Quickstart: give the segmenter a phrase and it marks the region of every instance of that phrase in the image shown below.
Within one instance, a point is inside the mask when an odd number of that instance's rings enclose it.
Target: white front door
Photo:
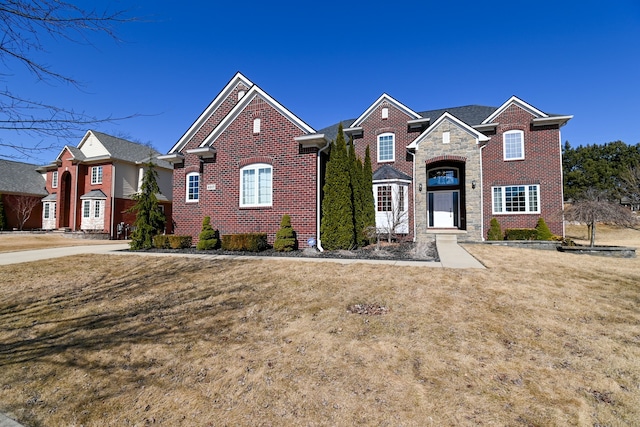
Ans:
[[[454,204],[453,192],[435,192],[433,195],[433,206],[431,207],[433,210],[433,228],[454,228],[454,209],[458,209]]]

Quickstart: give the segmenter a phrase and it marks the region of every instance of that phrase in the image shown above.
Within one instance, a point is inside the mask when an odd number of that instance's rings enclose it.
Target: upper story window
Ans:
[[[259,163],[243,167],[240,171],[240,207],[272,206],[272,165]]]
[[[255,134],[259,134],[261,130],[261,119],[259,118],[255,118],[253,121],[253,133]]]
[[[392,133],[385,133],[378,136],[378,150],[377,148],[378,157],[377,162],[393,162],[395,159],[395,135]]]
[[[52,174],[52,188],[57,188],[58,186],[58,171],[53,171]]]
[[[186,178],[186,202],[195,202],[199,201],[199,173],[195,172],[188,174]]]
[[[494,214],[507,213],[540,213],[539,185],[520,185],[518,186],[505,186],[492,188],[492,201]]]
[[[512,131],[504,132],[503,139],[503,144],[504,160],[520,160],[524,159],[524,132],[519,130]]]
[[[388,107],[383,107],[381,111],[381,118],[384,119],[388,119],[389,115],[389,111]]]
[[[103,173],[103,167],[101,166],[95,166],[91,168],[91,184],[100,184],[102,183]]]

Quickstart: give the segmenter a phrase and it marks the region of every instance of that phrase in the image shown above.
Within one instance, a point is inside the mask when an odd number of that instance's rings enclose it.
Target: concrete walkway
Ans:
[[[0,414],[0,427],[22,427],[22,425],[12,419],[1,413]]]
[[[361,263],[385,265],[424,267],[465,268],[485,268],[482,264],[456,243],[456,235],[437,235],[436,240],[436,245],[440,261],[385,260],[367,259],[356,259],[309,257],[264,257],[258,259],[265,260],[284,260],[306,262],[332,262],[342,264],[350,264]],[[0,253],[0,265],[7,265],[82,254],[102,254],[148,256],[163,257],[186,257],[212,260],[217,259],[227,259],[256,260],[256,257],[250,256],[163,253],[141,252],[129,252],[125,250],[129,248],[128,243],[116,243],[112,244],[80,246]]]

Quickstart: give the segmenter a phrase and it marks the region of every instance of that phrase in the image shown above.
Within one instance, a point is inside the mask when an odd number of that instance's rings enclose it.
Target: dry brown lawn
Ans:
[[[484,245],[465,246],[488,267],[485,271],[263,260],[204,260],[116,255],[74,257],[64,267],[60,259],[0,268],[0,408],[30,426],[117,426],[138,425],[195,426],[363,425],[386,426],[470,426],[474,425],[525,426],[628,426],[640,424],[640,259],[617,259]],[[381,315],[353,314],[346,309],[354,304],[373,304],[386,308]],[[626,231],[626,245],[640,241],[640,231]]]
[[[54,234],[4,233],[0,235],[0,253],[5,252],[9,252],[49,248],[75,246],[99,244],[112,244],[117,242],[110,240],[77,239]]]

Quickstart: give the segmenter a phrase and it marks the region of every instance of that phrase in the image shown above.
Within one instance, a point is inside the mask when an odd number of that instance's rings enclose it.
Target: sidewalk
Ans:
[[[438,235],[436,239],[436,245],[440,261],[388,260],[364,259],[356,259],[309,257],[261,257],[226,255],[188,254],[141,252],[130,252],[124,251],[129,248],[129,243],[118,243],[103,245],[90,245],[14,252],[0,253],[0,265],[6,265],[81,254],[106,254],[166,257],[188,257],[212,260],[216,259],[267,260],[283,260],[309,262],[332,262],[342,264],[349,264],[362,263],[384,265],[442,268],[477,268],[484,269],[483,265],[457,244],[455,236]]]
[[[0,427],[23,427],[23,426],[12,419],[0,413]]]

